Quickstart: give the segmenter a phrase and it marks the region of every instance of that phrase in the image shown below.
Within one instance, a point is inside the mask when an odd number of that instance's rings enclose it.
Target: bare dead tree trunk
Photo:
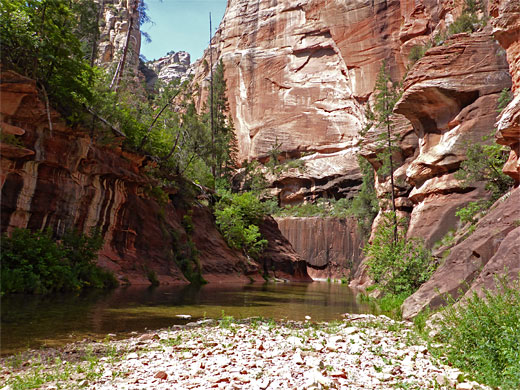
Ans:
[[[131,13],[128,30],[127,33],[125,43],[123,50],[122,56],[119,62],[109,88],[111,91],[113,87],[115,92],[117,92],[118,87],[122,78],[125,66],[127,56],[130,43],[131,33],[133,28],[134,22],[134,15],[137,9],[140,0],[137,0]]]
[[[212,26],[211,13],[209,13],[210,35],[210,44],[209,48],[210,52],[210,116],[211,130],[212,152],[212,162],[211,166],[212,174],[213,178],[216,179],[216,164],[215,141],[214,118],[213,95],[213,67],[212,44]]]

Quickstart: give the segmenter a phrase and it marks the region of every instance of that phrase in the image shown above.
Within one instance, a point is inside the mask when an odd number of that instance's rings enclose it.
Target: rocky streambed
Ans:
[[[69,345],[60,349],[49,349],[3,358],[0,385],[2,389],[34,388],[51,389],[71,388],[102,389],[269,389],[485,389],[477,383],[466,381],[460,372],[443,364],[430,354],[428,348],[416,334],[408,323],[395,321],[383,316],[348,314],[341,321],[325,323],[287,321],[279,322],[257,318],[242,320],[225,317],[219,321],[205,320],[137,336],[125,340],[85,341]]]

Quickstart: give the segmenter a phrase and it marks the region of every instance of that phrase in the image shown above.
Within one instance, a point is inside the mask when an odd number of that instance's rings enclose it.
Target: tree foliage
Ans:
[[[356,218],[359,228],[364,236],[367,237],[370,235],[372,224],[379,211],[379,204],[376,193],[374,172],[373,168],[367,160],[360,156],[358,156],[358,161],[362,175],[362,184],[359,192],[352,201],[349,209],[351,214]]]
[[[259,229],[259,225],[266,213],[266,207],[252,192],[245,192],[241,194],[233,194],[227,191],[221,191],[221,198],[215,206],[216,223],[227,242],[230,247],[237,249],[242,249],[246,253],[256,258],[260,255],[267,245],[267,240],[261,238]]]
[[[395,295],[409,295],[416,291],[423,283],[427,281],[435,269],[436,264],[430,252],[418,238],[407,239],[405,226],[407,221],[399,220],[398,240],[394,240],[394,224],[395,216],[390,212],[384,214],[382,220],[377,229],[372,242],[365,246],[364,252],[368,259],[369,275],[384,293]]]
[[[388,172],[390,179],[391,189],[390,193],[392,208],[392,213],[394,220],[394,242],[398,240],[397,226],[395,198],[394,171],[395,168],[393,158],[393,154],[396,148],[397,142],[393,133],[394,121],[392,116],[394,107],[400,96],[399,90],[397,84],[392,81],[386,66],[384,60],[377,77],[374,92],[375,96],[373,108],[374,125],[381,130],[378,134],[378,149],[382,149],[381,157],[384,164],[377,173],[384,176]]]
[[[229,105],[226,94],[225,68],[222,59],[217,64],[213,73],[212,88],[213,95],[209,94],[206,107],[207,113],[204,118],[206,126],[210,128],[211,140],[212,145],[210,154],[206,159],[208,164],[211,168],[215,181],[224,180],[229,184],[231,181],[231,176],[235,171],[238,165],[237,157],[238,153],[238,143],[236,137],[232,120],[229,109]]]
[[[77,291],[87,287],[103,288],[117,285],[117,281],[112,274],[96,266],[97,253],[103,244],[100,234],[96,232],[89,236],[73,231],[67,232],[58,242],[53,236],[50,230],[43,232],[32,232],[26,229],[15,229],[11,236],[3,235],[0,240],[1,250],[1,292],[6,293],[30,293],[45,294],[60,291]]]
[[[474,185],[479,182],[485,182],[485,189],[491,193],[491,201],[493,202],[510,189],[513,184],[513,180],[502,172],[503,167],[508,158],[509,152],[508,148],[497,144],[492,141],[493,134],[482,138],[482,143],[476,143],[468,144],[466,155],[467,159],[463,161],[459,170],[455,173],[455,177],[463,182],[464,187]]]
[[[1,59],[3,65],[37,81],[61,110],[67,114],[74,112],[83,101],[90,101],[92,97],[91,85],[93,77],[93,71],[87,60],[89,53],[86,49],[97,27],[91,23],[91,14],[96,10],[93,2],[88,0],[80,0],[72,2],[66,2],[59,0],[3,0],[0,4],[0,41],[2,42]]]

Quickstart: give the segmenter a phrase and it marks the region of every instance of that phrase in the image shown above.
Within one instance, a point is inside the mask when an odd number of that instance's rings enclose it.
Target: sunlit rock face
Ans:
[[[477,223],[475,231],[466,239],[462,238],[450,249],[449,253],[432,277],[404,302],[402,309],[403,317],[407,319],[412,318],[428,307],[433,308],[446,304],[446,295],[449,294],[455,298],[462,297],[467,300],[475,293],[480,295],[484,294],[483,288],[493,291],[496,287],[496,276],[503,277],[507,280],[516,280],[520,271],[520,228],[517,221],[520,220],[520,189],[516,188],[504,198],[496,202],[487,215]]]
[[[92,228],[100,229],[105,244],[99,254],[99,264],[111,270],[124,282],[135,284],[149,284],[148,273],[154,271],[161,283],[188,283],[178,261],[193,255],[190,238],[199,253],[201,274],[209,281],[248,281],[252,278],[261,279],[262,264],[246,258],[241,251],[230,249],[217,229],[211,212],[207,207],[194,206],[192,210],[193,230],[191,234],[183,227],[182,218],[190,210],[176,205],[177,189],[164,188],[170,197],[167,202],[157,200],[150,191],[159,183],[144,172],[148,162],[144,156],[125,151],[116,139],[108,144],[91,139],[89,130],[69,127],[56,111],[50,110],[52,130],[49,125],[46,107],[39,97],[35,82],[13,72],[2,72],[0,80],[0,114],[2,131],[11,135],[10,142],[5,139],[0,142],[1,232],[10,232],[16,228],[28,228],[32,230],[50,229],[58,236],[73,228],[89,234]],[[277,273],[288,280],[309,281],[305,263],[281,235],[276,225],[267,221],[262,227],[269,235],[269,274]],[[95,128],[96,140],[103,135],[106,129]]]
[[[154,78],[153,83],[158,80],[168,83],[175,80],[183,81],[188,79],[189,76],[193,74],[193,68],[191,61],[190,54],[184,51],[177,52],[170,52],[165,56],[153,61],[146,63],[147,67],[154,72]]]
[[[130,19],[133,18],[132,29],[129,36],[129,49],[127,55],[126,69],[131,70],[131,74],[137,75],[141,42],[141,36],[139,22],[139,17],[138,4],[140,0],[97,0],[97,4],[104,7],[100,12],[100,30],[99,43],[97,49],[97,63],[103,66],[109,66],[115,64],[120,58],[127,40],[128,32],[130,25]]]
[[[497,124],[498,129],[497,136],[497,142],[501,144],[510,146],[512,149],[508,160],[503,169],[504,173],[510,176],[515,180],[517,185],[520,181],[520,68],[520,2],[512,0],[493,0],[490,5],[490,12],[493,18],[491,23],[493,27],[493,33],[500,44],[506,51],[509,68],[513,83],[512,88],[514,98],[503,111]]]
[[[400,5],[398,1],[296,1],[292,0],[251,2],[244,0],[232,0],[228,4],[225,16],[213,40],[213,62],[220,58],[224,61],[230,107],[239,143],[240,160],[265,159],[275,144],[281,145],[280,149],[292,158],[298,157],[304,152],[312,153],[310,165],[319,168],[319,177],[353,183],[353,187],[359,186],[360,172],[349,169],[338,176],[340,169],[337,161],[339,153],[343,166],[356,166],[356,145],[359,139],[358,132],[364,126],[365,118],[363,104],[371,93],[382,59],[388,58],[393,73],[398,77],[405,71],[401,61],[398,34],[400,23]],[[304,178],[282,177],[277,183],[282,193],[288,193],[301,201],[300,193],[307,193],[306,185],[318,179],[311,174]],[[203,86],[200,96],[199,107],[203,106],[206,96],[207,78],[210,54],[208,49],[196,72],[195,81]],[[349,193],[344,188],[332,192]]]
[[[417,188],[416,195],[429,192],[419,190],[435,180],[443,180],[444,187],[457,186],[451,179],[441,179],[450,175],[435,175],[435,169],[429,169],[427,161],[439,161],[444,168],[457,161],[464,152],[458,139],[469,139],[476,142],[475,137],[497,126],[497,142],[511,147],[511,153],[503,171],[514,179],[518,186],[520,179],[519,151],[520,145],[520,2],[511,0],[493,0],[488,3],[491,19],[492,33],[505,52],[496,49],[496,42],[488,42],[483,34],[462,39],[466,41],[474,39],[473,47],[481,50],[475,51],[465,45],[464,50],[474,54],[471,59],[460,54],[460,71],[454,70],[459,75],[453,84],[459,92],[479,93],[473,101],[469,101],[454,119],[444,119],[439,115],[424,115],[441,128],[448,129],[440,132],[438,145],[452,154],[441,153],[430,147],[410,172],[411,179],[423,184]],[[516,188],[494,204],[486,216],[478,222],[474,232],[466,239],[460,237],[431,279],[403,303],[402,310],[404,318],[412,318],[428,306],[434,308],[444,303],[446,293],[459,298],[463,293],[462,302],[474,293],[484,295],[484,289],[492,290],[496,288],[495,276],[500,275],[507,280],[517,279],[520,268],[520,229],[517,224],[520,217],[520,190]],[[507,60],[512,81],[513,99],[496,119],[494,110],[499,90],[511,87],[511,82],[501,75],[505,70]],[[412,115],[423,130],[425,122],[419,115]],[[455,50],[445,58],[457,61],[453,56],[459,46],[455,45]],[[420,214],[415,207],[414,212],[419,220]],[[455,108],[457,102],[452,100],[450,106]]]

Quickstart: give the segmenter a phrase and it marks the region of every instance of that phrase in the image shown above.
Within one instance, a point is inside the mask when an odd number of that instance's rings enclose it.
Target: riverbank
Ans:
[[[465,380],[460,372],[443,364],[432,357],[423,341],[416,334],[408,323],[395,321],[383,316],[347,314],[342,321],[323,323],[288,321],[279,322],[261,319],[235,320],[228,316],[218,321],[204,320],[140,335],[123,340],[111,341],[109,335],[104,342],[85,341],[68,345],[62,348],[28,352],[2,359],[1,389],[41,388],[46,389],[76,388],[95,389],[207,389],[211,388],[234,389],[288,389],[331,388],[355,390],[360,389],[474,389],[486,388]]]

